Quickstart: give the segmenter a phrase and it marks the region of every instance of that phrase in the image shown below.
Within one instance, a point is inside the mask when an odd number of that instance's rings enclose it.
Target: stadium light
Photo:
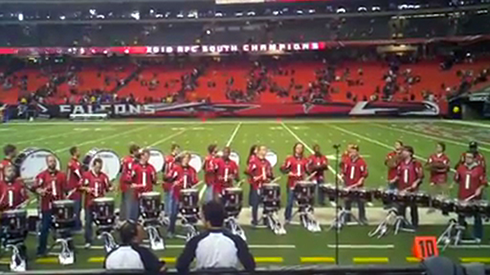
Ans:
[[[61,19],[59,20],[64,20],[67,18],[63,15],[62,14],[59,18]]]
[[[362,6],[358,8],[358,12],[366,12],[367,10],[367,8],[363,6]]]
[[[216,12],[215,15],[215,17],[223,17],[223,14],[220,12]]]
[[[24,19],[24,17],[23,13],[19,13],[18,15],[18,19],[19,21],[23,21]]]
[[[336,11],[336,13],[346,13],[346,9],[344,8],[338,8]]]
[[[253,11],[249,11],[248,13],[247,11],[247,16],[254,16],[257,14]]]
[[[133,12],[132,12],[130,16],[136,20],[140,20],[140,15],[139,11],[135,11]]]
[[[96,10],[94,9],[89,9],[89,13],[93,16],[97,15],[96,14]]]
[[[315,12],[315,10],[314,9],[310,9],[308,10],[309,14],[314,14]]]

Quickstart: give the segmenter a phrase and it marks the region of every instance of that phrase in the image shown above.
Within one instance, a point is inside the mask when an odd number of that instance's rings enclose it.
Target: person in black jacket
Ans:
[[[249,251],[248,246],[244,240],[240,237],[231,233],[223,228],[225,213],[223,206],[220,202],[215,201],[211,201],[203,206],[204,217],[207,230],[194,237],[188,241],[182,253],[179,257],[177,261],[176,267],[179,274],[184,274],[189,272],[190,263],[196,258],[196,270],[219,269],[224,271],[238,268],[238,262],[240,262],[246,271],[254,271],[256,265],[253,257]]]
[[[130,220],[126,220],[120,229],[120,237],[122,244],[117,248],[111,251],[106,257],[104,264],[104,268],[108,270],[135,270],[143,271],[154,274],[165,271],[165,262],[161,262],[150,250],[140,245],[144,237],[144,230],[142,225]]]

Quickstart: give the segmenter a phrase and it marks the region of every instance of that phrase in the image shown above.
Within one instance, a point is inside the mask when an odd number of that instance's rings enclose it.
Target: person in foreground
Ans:
[[[161,262],[150,250],[140,245],[144,237],[144,229],[141,225],[131,220],[127,220],[121,225],[120,232],[121,245],[117,248],[111,251],[106,257],[104,264],[104,268],[108,270],[127,270],[144,271],[152,274],[166,271],[165,262]]]
[[[224,209],[221,203],[216,201],[210,201],[203,206],[204,217],[206,230],[188,241],[182,253],[179,257],[177,261],[176,267],[179,274],[185,274],[189,272],[190,265],[195,257],[196,261],[196,270],[202,270],[217,269],[225,271],[235,269],[238,267],[239,260],[246,271],[254,271],[256,265],[253,257],[249,251],[248,246],[242,238],[232,234],[223,228],[225,213]]]

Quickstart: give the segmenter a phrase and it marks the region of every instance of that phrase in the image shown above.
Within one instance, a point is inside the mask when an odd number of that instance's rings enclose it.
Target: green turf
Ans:
[[[369,166],[369,176],[366,182],[366,187],[375,188],[386,185],[386,169],[383,163],[386,153],[391,150],[394,142],[399,139],[414,147],[418,157],[425,159],[432,153],[436,141],[446,141],[448,155],[454,163],[466,148],[468,140],[479,140],[482,154],[490,160],[490,129],[484,125],[470,125],[454,124],[441,121],[405,120],[345,121],[341,120],[309,121],[290,120],[286,121],[244,120],[239,127],[239,122],[230,120],[201,122],[194,120],[190,123],[186,120],[160,121],[152,120],[147,123],[143,121],[124,121],[93,123],[53,123],[5,124],[0,127],[0,144],[12,143],[17,145],[20,150],[26,147],[36,147],[52,149],[60,158],[64,169],[69,158],[68,149],[74,145],[78,145],[83,153],[94,147],[114,149],[121,157],[127,154],[128,145],[134,142],[144,146],[153,146],[167,153],[172,143],[179,143],[183,149],[193,151],[205,156],[207,144],[217,143],[222,147],[229,143],[241,156],[240,168],[244,169],[246,156],[251,145],[257,143],[265,144],[278,154],[279,163],[292,151],[292,146],[299,139],[310,147],[316,143],[320,145],[326,155],[335,155],[331,145],[339,142],[343,147],[348,143],[354,142],[358,144]],[[300,257],[334,257],[334,250],[326,246],[335,242],[334,236],[331,232],[311,233],[300,227],[290,226],[286,236],[276,236],[264,229],[258,230],[247,229],[248,243],[253,244],[263,244],[270,245],[281,244],[294,245],[296,248],[282,249],[253,249],[253,253],[259,257],[281,257],[283,262],[265,262],[264,265],[285,264],[291,265],[300,263]],[[349,227],[342,231],[340,242],[344,244],[394,244],[394,249],[342,249],[339,258],[341,264],[353,264],[353,257],[387,257],[390,264],[407,264],[406,257],[411,256],[411,245],[414,234],[404,234],[400,236],[390,236],[379,240],[368,238],[366,233],[373,228]],[[448,249],[444,254],[454,258],[471,257],[485,258],[490,256],[488,249]],[[98,267],[101,263],[87,263],[87,258],[103,256],[103,251],[97,250],[88,252],[83,250],[78,253],[76,268]],[[443,228],[439,226],[424,226],[419,230],[418,235],[438,235]],[[174,248],[159,254],[165,257],[176,257],[181,249]],[[58,268],[58,265],[32,263],[31,268]],[[31,256],[35,248],[35,240],[31,238],[28,242]],[[331,182],[335,179],[332,173],[328,173],[327,180]],[[179,240],[170,240],[170,244],[184,244]],[[428,172],[427,177],[422,189],[427,190]],[[244,193],[248,195],[248,186],[244,184]],[[484,243],[488,243],[489,234],[485,234]],[[238,126],[239,128],[232,140],[230,139]],[[284,176],[279,182],[285,186]],[[274,172],[279,175],[278,164]],[[334,166],[335,162],[332,158],[329,163]],[[82,240],[78,240],[77,245],[83,245]]]

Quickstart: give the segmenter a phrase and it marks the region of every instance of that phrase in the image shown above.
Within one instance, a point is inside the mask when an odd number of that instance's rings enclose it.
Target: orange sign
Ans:
[[[419,259],[423,259],[434,256],[438,256],[439,254],[436,237],[432,236],[417,236],[414,238],[414,242],[412,248],[413,256]]]

